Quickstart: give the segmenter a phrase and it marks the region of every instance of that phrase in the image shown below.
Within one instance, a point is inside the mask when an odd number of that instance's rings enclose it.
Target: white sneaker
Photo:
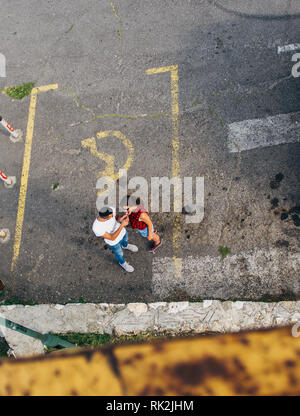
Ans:
[[[130,273],[134,271],[134,268],[126,262],[122,264],[119,263],[120,265],[125,271]]]
[[[123,247],[121,248],[126,249],[132,252],[138,252],[138,248],[137,246],[132,244],[128,244],[127,247]]]

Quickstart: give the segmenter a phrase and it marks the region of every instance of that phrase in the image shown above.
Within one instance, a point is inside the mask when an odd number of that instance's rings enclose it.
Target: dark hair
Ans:
[[[128,195],[127,196],[127,205],[131,206],[134,205],[140,205],[141,203],[140,197],[136,197]]]
[[[113,211],[111,207],[105,206],[101,208],[99,212],[99,216],[102,218],[106,218],[107,217],[111,214],[113,213]]]

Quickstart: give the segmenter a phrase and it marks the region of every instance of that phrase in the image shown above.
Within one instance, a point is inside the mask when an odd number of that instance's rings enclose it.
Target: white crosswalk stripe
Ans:
[[[239,122],[235,122],[228,125],[228,149],[230,153],[249,150],[257,148],[271,146],[288,143],[300,142],[300,112],[294,112],[296,113],[281,114],[259,119],[244,120]]]
[[[294,252],[273,248],[269,250],[256,249],[252,251],[238,254],[229,255],[223,260],[219,257],[206,256],[202,257],[187,257],[182,259],[182,278],[176,278],[174,274],[174,263],[172,257],[154,258],[152,265],[152,291],[161,300],[167,299],[172,296],[184,295],[185,299],[191,298],[200,299],[206,298],[229,299],[260,299],[266,296],[282,296],[283,292],[299,296],[300,292],[299,272],[300,268],[300,252]]]
[[[292,52],[300,49],[300,43],[294,43],[296,44],[291,44],[282,46],[278,46],[277,51],[278,54],[288,52]]]

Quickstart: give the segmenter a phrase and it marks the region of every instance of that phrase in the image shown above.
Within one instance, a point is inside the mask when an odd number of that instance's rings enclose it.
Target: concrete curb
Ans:
[[[0,315],[17,323],[42,333],[54,333],[58,334],[75,333],[103,333],[119,335],[153,332],[158,334],[165,332],[177,334],[182,333],[197,333],[212,332],[221,333],[288,325],[300,322],[300,301],[286,301],[270,303],[257,302],[205,300],[201,302],[160,302],[147,304],[143,303],[119,304],[68,304],[64,305],[54,304],[47,304],[32,306],[15,305],[5,306],[0,306]],[[39,341],[5,328],[0,328],[15,357],[36,354],[40,354],[44,352],[43,344]]]

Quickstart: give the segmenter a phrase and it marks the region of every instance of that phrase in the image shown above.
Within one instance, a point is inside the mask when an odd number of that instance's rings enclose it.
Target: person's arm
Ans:
[[[101,236],[102,238],[114,241],[118,236],[123,228],[127,226],[129,221],[128,218],[123,220],[119,228],[112,234],[106,232],[106,233]]]
[[[116,215],[116,220],[120,223],[125,219],[127,218],[128,214],[126,213],[122,216],[119,214]]]
[[[144,212],[140,214],[139,220],[145,222],[148,228],[148,240],[152,240],[153,229],[153,225],[151,220],[148,214]]]
[[[125,209],[127,213],[127,214],[131,215],[130,214],[137,209],[137,206],[129,206],[125,205],[127,206],[123,206],[123,209]]]

